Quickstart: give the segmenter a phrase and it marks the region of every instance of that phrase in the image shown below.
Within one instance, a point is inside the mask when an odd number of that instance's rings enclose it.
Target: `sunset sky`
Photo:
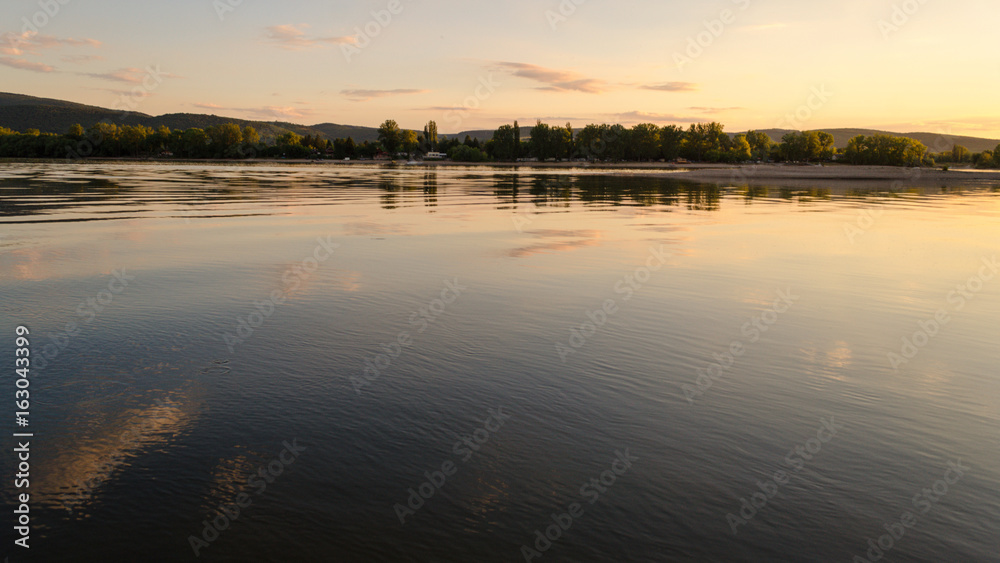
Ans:
[[[994,39],[1000,13],[988,0],[845,0],[821,3],[786,0],[640,1],[564,0],[477,2],[450,0],[289,0],[175,0],[155,3],[120,0],[6,0],[0,27],[0,90],[109,107],[125,103],[146,114],[206,113],[250,119],[374,126],[389,117],[414,130],[433,118],[443,133],[494,127],[517,119],[528,125],[536,119],[579,127],[592,122],[680,124],[721,120],[729,131],[778,127],[793,129],[864,127],[902,132],[925,131],[1000,138],[1000,64]],[[40,6],[47,1],[60,8],[50,17]]]

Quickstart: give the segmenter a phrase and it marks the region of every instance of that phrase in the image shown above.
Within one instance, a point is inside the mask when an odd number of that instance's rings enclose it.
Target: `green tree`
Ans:
[[[168,150],[171,146],[172,134],[170,128],[164,125],[162,125],[146,140],[151,152],[155,154]]]
[[[572,128],[568,122],[565,127],[554,126],[550,131],[550,142],[554,156],[559,159],[570,158],[573,148],[573,133]]]
[[[751,158],[755,160],[766,160],[770,153],[770,148],[773,143],[772,139],[765,132],[752,130],[747,132],[746,139],[751,149]]]
[[[387,120],[378,127],[378,135],[379,141],[390,156],[394,156],[398,151],[402,141],[402,133],[396,121],[392,120]]]
[[[784,135],[778,152],[784,159],[792,161],[806,161],[821,160],[833,158],[834,150],[833,145],[834,139],[831,134],[821,131],[809,131],[805,132],[794,132]]]
[[[438,140],[438,129],[435,121],[431,120],[424,128],[424,139],[428,146],[428,151],[434,151],[437,146]]]
[[[660,142],[660,129],[657,125],[649,123],[642,123],[636,125],[632,128],[630,141],[635,157],[642,161],[648,161],[656,159],[659,155],[661,151]]]
[[[595,160],[599,158],[604,154],[606,147],[602,137],[604,130],[601,125],[593,124],[589,124],[582,129],[578,136],[576,143],[578,148],[578,153],[590,160]]]
[[[752,151],[746,135],[740,134],[734,137],[726,153],[726,160],[730,162],[744,162],[750,160],[752,156]]]
[[[503,125],[494,132],[492,150],[495,157],[499,160],[509,161],[516,160],[518,152],[517,145],[519,136],[515,134],[515,128],[509,125]]]
[[[782,138],[779,151],[783,158],[788,161],[805,161],[808,157],[809,153],[808,138],[804,133],[795,131],[785,134]]]
[[[724,126],[716,122],[700,123],[691,125],[686,135],[683,150],[687,157],[692,160],[699,161],[703,160],[716,161],[722,156],[722,152],[728,147],[729,141],[728,137],[724,132]]]
[[[183,131],[183,148],[184,156],[191,158],[205,158],[207,155],[209,138],[205,131],[199,128],[191,128]]]
[[[400,144],[403,150],[411,157],[413,153],[419,146],[417,133],[411,130],[402,130],[400,136]]]
[[[538,120],[536,124],[531,130],[531,155],[544,162],[547,158],[554,156],[553,151],[552,142],[550,138],[551,134],[551,129],[549,125],[545,124]]]
[[[291,131],[287,131],[279,136],[275,139],[277,146],[284,148],[296,146],[301,146],[303,137]]]
[[[120,156],[120,132],[119,128],[116,124],[107,122],[98,122],[90,127],[88,133],[88,138],[92,140],[92,143],[95,147],[95,155],[108,156]]]
[[[256,129],[248,125],[243,128],[242,134],[243,142],[249,145],[255,146],[260,143],[260,136]]]
[[[664,127],[660,131],[660,146],[663,157],[668,160],[675,160],[680,156],[685,137],[685,133],[683,129],[676,125],[669,125]]]
[[[154,133],[153,129],[140,125],[134,126],[126,125],[120,129],[120,141],[123,149],[127,151],[131,156],[135,157],[139,156],[141,150],[145,143],[147,137]]]
[[[953,146],[952,154],[953,162],[958,163],[962,163],[967,162],[972,158],[969,151],[966,147],[957,144]]]
[[[451,160],[458,162],[482,162],[487,159],[485,154],[479,149],[460,144],[449,151],[448,155]]]
[[[71,138],[75,140],[80,140],[85,136],[85,131],[81,124],[73,124],[69,129],[67,135]]]
[[[827,160],[831,160],[835,152],[834,144],[835,140],[832,134],[824,131],[815,131],[815,136],[817,144],[817,150],[815,154],[816,158]]]
[[[209,127],[206,131],[217,152],[223,153],[233,146],[241,145],[243,141],[243,132],[237,123],[226,123],[215,127]]]
[[[517,121],[515,120],[513,127],[515,140],[514,142],[515,150],[514,159],[516,159],[520,156],[521,152],[521,130]]]
[[[849,163],[856,164],[892,166],[917,166],[930,161],[926,156],[927,152],[927,147],[915,139],[878,134],[868,137],[860,135],[849,140],[845,153],[845,158]]]
[[[629,130],[619,124],[615,124],[606,127],[604,135],[607,147],[607,155],[609,159],[616,162],[624,160],[630,143],[630,137]]]

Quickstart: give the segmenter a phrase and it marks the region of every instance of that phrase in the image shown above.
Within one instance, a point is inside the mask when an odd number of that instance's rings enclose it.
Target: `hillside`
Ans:
[[[975,137],[952,135],[946,135],[925,132],[899,133],[868,129],[857,129],[851,128],[829,129],[821,129],[833,135],[835,147],[845,148],[849,140],[858,135],[869,136],[879,134],[907,137],[919,141],[935,152],[949,149],[955,144],[963,145],[973,152],[980,152],[995,149],[1000,142],[998,139],[987,139]],[[761,130],[766,133],[775,141],[780,141],[782,136],[793,131],[782,129]]]
[[[78,123],[86,127],[103,120],[123,125],[143,125],[155,128],[166,126],[172,129],[205,128],[226,123],[236,123],[242,126],[253,126],[267,141],[290,130],[301,135],[321,136],[330,139],[350,136],[357,142],[378,140],[378,132],[376,128],[325,123],[311,126],[282,122],[265,122],[203,114],[182,113],[153,116],[136,112],[125,112],[59,100],[6,93],[0,93],[0,125],[19,131],[35,128],[43,132],[64,133],[73,125]]]
[[[378,137],[378,128],[328,123],[305,125],[283,122],[262,122],[204,114],[180,113],[152,116],[137,112],[126,112],[54,99],[36,97],[10,93],[0,93],[0,125],[19,131],[36,128],[43,132],[65,133],[71,125],[78,123],[86,127],[103,120],[130,125],[143,125],[156,128],[162,125],[172,129],[205,128],[230,122],[245,126],[252,126],[268,141],[288,131],[303,135],[320,136],[329,139],[352,137],[356,142],[375,141]],[[859,135],[887,134],[910,137],[919,141],[936,151],[949,149],[953,144],[961,144],[973,152],[995,149],[1000,140],[965,136],[945,136],[929,132],[897,133],[867,129],[842,129],[822,129],[834,135],[836,148],[844,148],[850,138]],[[484,141],[492,138],[493,130],[470,130],[446,136],[462,140],[467,136]],[[791,130],[767,129],[766,132],[775,142]],[[521,126],[521,139],[529,139],[531,126]]]
[[[468,136],[479,141],[484,142],[493,138],[494,130],[472,130],[468,131],[464,131],[456,134],[446,134],[449,139],[454,138],[464,142],[465,137]],[[520,126],[522,140],[528,140],[531,136],[532,126]],[[574,134],[578,133],[581,128],[574,128]]]

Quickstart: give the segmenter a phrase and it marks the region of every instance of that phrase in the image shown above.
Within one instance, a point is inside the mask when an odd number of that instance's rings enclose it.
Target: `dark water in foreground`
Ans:
[[[0,345],[8,432],[31,431],[30,551],[13,545],[15,442],[9,434],[0,464],[4,475],[4,554],[12,561],[525,561],[522,545],[540,551],[531,561],[849,561],[868,552],[884,561],[1000,561],[1000,277],[992,266],[1000,240],[1000,194],[989,185],[884,192],[886,186],[859,184],[858,190],[723,188],[626,175],[358,168],[5,165],[0,169]],[[15,427],[15,331],[20,324],[31,330],[30,427]]]

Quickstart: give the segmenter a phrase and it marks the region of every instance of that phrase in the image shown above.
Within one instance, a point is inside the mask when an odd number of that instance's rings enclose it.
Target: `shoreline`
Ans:
[[[838,164],[809,165],[799,164],[683,164],[656,162],[595,163],[572,162],[484,163],[433,161],[408,164],[404,161],[347,161],[298,159],[270,160],[180,159],[90,158],[75,161],[60,159],[28,159],[0,158],[0,164],[84,164],[88,163],[117,164],[169,165],[258,166],[283,165],[326,167],[347,167],[364,166],[376,168],[425,169],[444,168],[484,168],[500,170],[576,170],[590,173],[627,174],[641,176],[669,176],[692,181],[753,183],[773,181],[791,181],[798,180],[848,182],[852,181],[909,182],[917,183],[934,182],[1000,181],[1000,170],[955,168],[945,171],[940,168],[906,168],[902,167]]]

